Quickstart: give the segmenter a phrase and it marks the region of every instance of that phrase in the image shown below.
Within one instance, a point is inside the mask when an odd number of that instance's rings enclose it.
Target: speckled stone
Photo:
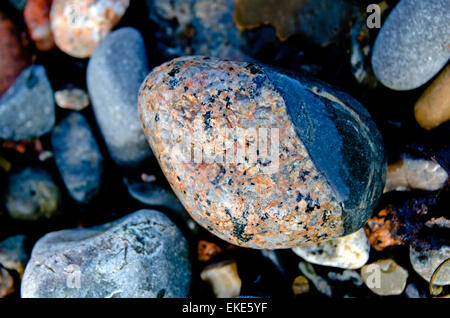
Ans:
[[[28,0],[25,7],[24,12],[24,18],[28,28],[29,33],[31,38],[34,42],[36,47],[42,51],[47,51],[52,49],[55,45],[52,31],[50,25],[50,8],[52,4],[52,0]]]
[[[181,202],[196,221],[219,237],[233,244],[252,248],[269,249],[294,247],[300,244],[338,237],[355,232],[361,227],[370,215],[382,191],[386,166],[380,134],[364,108],[350,96],[324,83],[298,75],[285,73],[251,63],[234,62],[199,56],[179,58],[155,68],[142,85],[139,97],[141,121],[150,144],[168,180]],[[270,158],[241,162],[226,160],[223,164],[216,161],[178,161],[183,155],[183,146],[190,141],[196,150],[226,137],[233,142],[234,132],[228,134],[225,128],[234,129],[270,128],[275,140],[278,134],[279,147],[274,150]],[[246,143],[256,142],[247,136]]]
[[[114,161],[120,166],[126,168],[130,167],[135,168],[153,155],[146,141],[139,119],[137,104],[137,98],[140,85],[149,71],[144,42],[139,32],[132,28],[126,27],[110,33],[95,52],[89,62],[87,72],[87,84],[95,116],[110,154]]]
[[[4,13],[0,11],[0,96],[6,92],[20,74],[31,62],[29,55],[21,42],[20,31],[10,18]]]
[[[103,157],[86,119],[79,113],[73,112],[59,123],[52,132],[51,141],[54,152],[55,160],[64,182],[72,198],[78,202],[83,203],[89,203],[99,192],[102,181],[103,165]]]
[[[39,137],[50,131],[53,127],[55,120],[55,111],[52,88],[46,74],[44,67],[39,65],[33,65],[23,71],[15,82],[0,99],[0,138],[18,140]]]
[[[62,51],[72,56],[79,58],[86,58],[91,56],[95,49],[119,21],[125,13],[131,0],[53,0],[50,16],[51,26],[54,36],[56,44]]]
[[[432,276],[437,267],[446,260],[450,258],[450,245],[446,244],[442,244],[433,248],[427,247],[423,249],[410,245],[410,257],[411,263],[415,271],[424,279],[428,282],[430,282]],[[438,273],[433,283],[435,285],[450,285],[450,264],[447,264],[442,267]]]
[[[42,219],[48,219],[53,217],[59,213],[61,201],[60,191],[50,175],[44,169],[37,167],[26,167],[12,173],[9,177],[6,193],[6,207],[9,214],[14,219],[26,221],[36,221]]]
[[[325,266],[329,266],[347,269],[357,269],[363,266],[368,261],[369,257],[370,245],[363,228],[356,232],[339,238],[293,248],[292,251],[307,261],[311,263]]]
[[[191,278],[191,269],[187,242],[177,227],[162,213],[152,210],[141,210],[115,221],[89,229],[73,229],[50,233],[39,240],[34,247],[22,281],[21,294],[23,298],[155,298],[188,297]]]
[[[450,57],[450,30],[448,26],[450,19],[450,2],[446,0],[401,0],[389,15],[378,35],[374,45],[372,59],[372,66],[376,76],[385,86],[395,90],[409,90],[421,86],[438,73],[447,62]]]

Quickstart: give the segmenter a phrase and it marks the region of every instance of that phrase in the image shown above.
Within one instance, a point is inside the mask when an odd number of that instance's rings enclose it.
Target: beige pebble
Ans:
[[[13,293],[14,291],[14,281],[12,277],[9,273],[8,271],[1,267],[0,268],[0,298],[3,298]]]
[[[415,104],[414,113],[415,111],[415,117],[420,126],[428,130],[436,127],[450,119],[450,66],[449,64],[424,92]]]
[[[201,272],[201,279],[211,285],[213,291],[217,298],[227,298],[236,297],[240,295],[241,287],[242,283],[237,270],[237,265],[235,261],[226,261],[214,264],[207,267]]]
[[[361,268],[361,276],[366,286],[376,294],[381,296],[396,295],[400,295],[405,288],[408,276],[408,272],[400,266],[392,259],[383,259],[371,264],[366,265]]]
[[[65,109],[80,111],[87,107],[90,103],[88,94],[84,90],[77,88],[66,88],[68,89],[63,89],[55,92],[55,101],[58,106]]]
[[[392,191],[408,191],[414,189],[428,191],[435,191],[444,186],[448,179],[448,174],[439,164],[430,160],[418,159],[412,159],[404,157],[399,161],[392,164],[389,164],[386,176],[386,181],[384,191],[384,193]]]

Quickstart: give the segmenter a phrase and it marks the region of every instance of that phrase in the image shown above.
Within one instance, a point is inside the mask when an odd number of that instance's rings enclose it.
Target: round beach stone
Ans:
[[[130,167],[135,168],[153,155],[146,141],[139,119],[137,104],[137,98],[140,86],[149,70],[144,41],[137,30],[128,27],[120,29],[109,34],[95,52],[89,62],[87,70],[87,81],[88,89],[96,119],[110,154],[114,161],[120,166],[126,168]]]
[[[0,99],[0,138],[16,140],[27,139],[39,137],[47,133],[53,128],[55,120],[55,110],[52,87],[49,81],[44,67],[40,65],[32,65],[22,72],[15,82]]]
[[[50,233],[39,240],[34,247],[22,281],[21,295],[25,298],[123,298],[188,297],[191,278],[191,267],[189,259],[187,242],[177,227],[162,213],[152,210],[141,210],[110,223],[87,229],[73,229]]]
[[[382,191],[386,167],[385,157],[380,134],[366,110],[352,97],[320,81],[251,63],[235,62],[206,57],[195,56],[178,58],[155,68],[142,85],[139,97],[140,116],[145,133],[165,175],[181,202],[196,221],[219,237],[233,244],[252,248],[267,249],[296,247],[301,244],[339,237],[357,231],[369,217]]]
[[[346,236],[321,242],[296,247],[291,250],[295,253],[310,263],[326,266],[330,266],[347,269],[357,269],[362,267],[369,259],[370,244],[363,228],[356,232]]]
[[[103,166],[103,157],[86,119],[79,113],[73,112],[59,123],[52,132],[51,140],[56,163],[66,186],[73,199],[81,203],[88,203],[96,196],[100,189],[102,180]]]
[[[53,32],[56,45],[64,52],[76,58],[86,58],[91,56],[95,49],[119,21],[125,13],[131,0],[53,0],[50,15],[51,27]]]
[[[450,57],[450,30],[448,26],[450,19],[450,2],[446,0],[401,0],[388,17],[378,35],[374,45],[372,59],[372,66],[376,76],[385,86],[395,90],[409,90],[414,89],[424,84],[440,71],[445,65]]]
[[[48,219],[54,217],[59,212],[61,201],[60,191],[50,175],[46,171],[39,167],[25,167],[13,173],[9,176],[8,184],[6,194],[6,207],[10,216],[15,219],[26,221],[36,221],[42,219]]]
[[[400,295],[404,291],[409,274],[407,273],[409,272],[399,265],[392,259],[383,259],[367,265],[366,265],[361,268],[361,277],[368,288],[376,294],[381,296]]]

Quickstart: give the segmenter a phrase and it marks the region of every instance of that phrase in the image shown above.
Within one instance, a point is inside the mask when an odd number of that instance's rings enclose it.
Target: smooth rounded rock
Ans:
[[[55,111],[52,88],[46,74],[45,67],[38,65],[33,65],[22,72],[15,82],[0,99],[0,138],[16,140],[28,139],[42,136],[52,129],[55,121]]]
[[[137,98],[140,85],[147,74],[149,69],[144,43],[140,33],[132,28],[123,28],[111,33],[97,49],[90,60],[87,71],[87,81],[89,93],[96,118],[111,156],[120,167],[135,167],[141,164],[152,155],[140,124],[137,106]]]
[[[450,120],[450,65],[448,65],[423,93],[416,103],[414,109],[415,117],[420,126],[428,130],[435,128],[447,121]]]
[[[369,257],[370,245],[366,235],[364,229],[361,229],[356,232],[346,236],[318,243],[301,246],[292,249],[294,253],[311,263],[325,266],[329,266],[347,269],[357,269],[363,266],[368,261]]]
[[[81,114],[73,112],[59,123],[52,132],[51,140],[56,163],[66,186],[73,199],[81,203],[88,203],[98,194],[102,182],[103,164],[103,157],[87,121]]]
[[[448,26],[450,19],[450,2],[446,0],[401,0],[390,14],[381,29],[374,44],[372,59],[372,66],[376,76],[385,86],[395,90],[409,90],[417,88],[428,81],[444,67],[450,57],[450,30]]]
[[[162,213],[151,210],[141,210],[108,224],[86,229],[73,229],[50,233],[39,240],[34,247],[22,281],[21,294],[23,298],[153,298],[188,297],[191,277],[191,267],[188,256],[188,248],[186,240],[176,226]]]
[[[350,96],[326,84],[307,77],[249,63],[235,62],[197,56],[178,58],[155,68],[142,85],[139,97],[139,108],[144,131],[165,175],[179,199],[195,220],[214,234],[231,243],[247,247],[265,249],[294,247],[304,243],[339,237],[357,231],[370,216],[383,188],[386,165],[380,133],[366,110]]]
[[[52,31],[50,25],[50,11],[52,0],[28,0],[25,7],[24,12],[24,16],[28,29],[31,38],[34,42],[37,48],[42,51],[47,51],[52,49],[55,45]]]
[[[91,56],[95,49],[120,20],[125,13],[131,0],[53,0],[50,16],[52,32],[53,31],[56,44],[62,51],[76,58],[86,58]]]
[[[0,96],[6,92],[20,74],[31,62],[29,56],[21,42],[20,31],[10,18],[7,15],[0,11]]]
[[[429,283],[434,272],[438,267],[442,263],[446,260],[450,258],[450,245],[443,245],[433,248],[426,247],[425,249],[416,248],[410,245],[410,253],[409,253],[412,266],[417,273]],[[440,269],[433,282],[434,285],[450,285],[450,264],[447,263]]]
[[[54,96],[56,104],[60,107],[64,109],[68,109],[73,110],[80,111],[86,108],[90,103],[89,97],[87,93],[83,90],[79,88],[72,87],[64,89],[55,92]]]
[[[361,269],[361,276],[366,286],[376,294],[381,296],[400,295],[405,289],[408,273],[405,269],[400,266],[392,259],[384,259],[364,266]]]
[[[49,174],[44,169],[37,167],[27,167],[15,172],[9,176],[8,184],[6,194],[6,207],[10,216],[15,219],[26,221],[36,221],[40,219],[49,219],[59,213],[61,201],[60,191]]]

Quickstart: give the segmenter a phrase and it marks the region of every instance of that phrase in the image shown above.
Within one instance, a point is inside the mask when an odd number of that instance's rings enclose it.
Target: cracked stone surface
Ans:
[[[23,278],[21,294],[25,298],[108,298],[112,297],[123,298],[187,297],[189,291],[191,276],[191,267],[189,259],[187,242],[177,227],[163,214],[154,210],[141,210],[113,222],[93,228],[65,230],[48,234],[39,240],[34,247]]]

